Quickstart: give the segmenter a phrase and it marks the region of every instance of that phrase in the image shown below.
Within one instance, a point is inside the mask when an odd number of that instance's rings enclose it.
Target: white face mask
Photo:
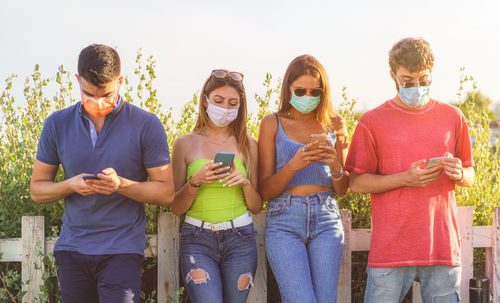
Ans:
[[[208,106],[206,111],[208,115],[214,124],[220,127],[224,127],[228,125],[233,121],[236,119],[238,112],[239,109],[228,109],[214,105],[208,102]]]

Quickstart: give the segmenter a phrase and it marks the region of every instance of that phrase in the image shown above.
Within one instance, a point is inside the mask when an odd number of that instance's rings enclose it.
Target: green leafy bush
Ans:
[[[24,82],[24,102],[16,102],[13,91],[14,75],[5,80],[5,86],[0,96],[0,238],[13,238],[20,237],[21,227],[21,216],[40,215],[45,216],[46,236],[55,236],[61,225],[61,218],[64,208],[62,201],[38,205],[30,200],[29,185],[33,162],[36,156],[37,142],[46,118],[53,112],[73,104],[76,100],[71,94],[73,86],[70,73],[60,66],[55,76],[48,78],[42,77],[38,64],[32,73]],[[498,185],[500,170],[499,150],[498,144],[490,142],[491,131],[489,125],[491,118],[483,107],[477,107],[474,101],[474,92],[477,86],[472,77],[462,75],[458,96],[461,101],[459,105],[467,119],[471,134],[474,139],[473,153],[476,165],[476,182],[472,188],[458,188],[457,198],[460,205],[469,205],[474,207],[474,222],[478,225],[491,224],[492,209],[500,200]],[[174,118],[172,108],[165,109],[159,102],[154,84],[156,64],[154,57],[150,56],[144,61],[142,51],[137,52],[134,87],[126,77],[121,93],[125,100],[157,115],[162,122],[168,134],[170,148],[176,138],[191,131],[195,123],[198,106],[198,98],[196,94],[185,103],[179,118]],[[261,118],[277,109],[281,80],[273,81],[271,74],[267,74],[263,83],[265,91],[264,95],[255,94],[254,99],[258,106],[257,113],[249,113],[248,129],[251,135],[257,139]],[[21,289],[20,263],[0,263],[0,301],[19,302],[24,294]],[[353,215],[352,228],[369,228],[371,211],[369,195],[349,194],[338,200],[342,208],[352,210]],[[41,301],[60,302],[57,279],[53,258],[49,255],[44,257],[45,271],[44,278],[46,282],[42,290]],[[355,100],[348,97],[346,87],[335,104],[336,109],[345,119],[350,139],[357,124],[359,113],[354,112]],[[366,258],[366,254],[353,254],[353,292],[362,293],[365,275]],[[159,212],[169,210],[155,205],[146,205],[147,222],[146,233],[151,234],[157,233],[157,220]],[[153,302],[155,295],[155,285],[140,296],[144,302]],[[174,294],[173,301],[180,301],[182,290]],[[146,271],[156,266],[156,259],[147,264]],[[63,180],[63,173],[61,168],[55,180]],[[54,96],[48,97],[47,91],[52,91],[56,88]],[[464,97],[465,89],[474,91]],[[481,261],[482,256],[478,255],[476,259]]]

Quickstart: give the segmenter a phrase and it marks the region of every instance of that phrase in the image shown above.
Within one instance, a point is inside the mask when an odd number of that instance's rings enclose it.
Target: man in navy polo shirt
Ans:
[[[78,81],[80,86],[82,101],[54,113],[47,118],[40,138],[30,186],[32,199],[38,204],[65,199],[65,207],[61,232],[54,249],[54,254],[58,268],[61,292],[63,302],[140,302],[141,270],[145,245],[145,217],[144,202],[165,206],[171,202],[174,192],[167,136],[162,124],[156,116],[126,102],[119,96],[119,88],[123,81],[120,71],[120,60],[117,52],[112,48],[102,45],[90,45],[81,51],[78,62]],[[65,179],[61,182],[54,181],[60,163],[64,169]]]

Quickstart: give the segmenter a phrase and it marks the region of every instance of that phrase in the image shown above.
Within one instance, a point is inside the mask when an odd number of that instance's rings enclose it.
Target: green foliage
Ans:
[[[1,272],[0,270],[0,302],[13,302],[11,303],[21,302],[24,295],[25,295],[25,291],[22,291],[21,276],[21,272],[19,266],[5,266]]]
[[[45,217],[46,235],[50,237],[56,236],[62,222],[63,205],[62,201],[38,205],[32,202],[29,193],[29,185],[33,162],[37,152],[37,142],[46,118],[53,112],[73,104],[75,100],[71,94],[73,85],[69,72],[60,66],[55,76],[43,79],[38,64],[31,75],[24,82],[24,103],[18,107],[12,89],[16,76],[12,76],[5,80],[4,88],[0,96],[0,211],[0,238],[13,238],[20,237],[22,215],[41,215]],[[459,106],[467,119],[470,132],[474,139],[473,154],[476,166],[476,182],[471,189],[461,188],[457,189],[457,199],[461,205],[469,205],[475,208],[474,223],[482,225],[491,224],[491,216],[493,208],[500,200],[498,185],[500,165],[498,144],[490,142],[491,130],[489,126],[491,115],[486,109],[490,99],[480,97],[481,101],[477,102],[479,96],[476,92],[476,84],[471,76],[462,76],[458,96],[461,101]],[[196,93],[186,102],[178,119],[173,117],[172,108],[164,109],[157,98],[157,91],[154,85],[156,62],[152,55],[144,61],[141,49],[136,56],[135,82],[125,78],[121,93],[125,100],[155,114],[159,117],[167,132],[170,149],[176,138],[191,131],[196,123],[199,101]],[[275,82],[270,74],[266,74],[263,84],[265,91],[263,95],[255,94],[254,98],[258,106],[257,112],[249,114],[248,128],[251,135],[257,139],[260,123],[263,117],[277,109],[281,84],[279,79]],[[0,263],[0,302],[19,302],[23,296],[20,273],[20,265],[15,263]],[[366,228],[370,227],[371,209],[369,195],[349,194],[339,199],[340,206],[353,212],[352,228]],[[44,284],[41,290],[41,301],[60,302],[57,278],[57,273],[52,255],[43,256],[44,264]],[[337,110],[345,119],[350,140],[359,119],[359,114],[354,112],[355,100],[348,97],[347,89],[343,88],[339,104],[335,102]],[[157,233],[157,221],[159,212],[169,209],[153,205],[146,205],[147,222],[146,229],[147,234]],[[364,263],[364,255],[353,261],[353,265],[359,263],[362,269],[358,271],[353,269],[353,285],[362,285],[363,279]],[[142,302],[154,302],[156,294],[154,290],[149,293],[141,293]],[[179,289],[168,302],[180,302],[184,290]],[[47,97],[48,87],[57,87],[53,97]],[[467,86],[472,86],[472,92],[463,97],[463,92]],[[58,182],[63,179],[63,172],[60,168],[56,178]],[[156,262],[152,262],[147,269],[156,266]]]
[[[339,198],[339,208],[348,209],[352,211],[352,228],[368,228],[371,223],[371,206],[369,194],[354,194],[350,192],[343,197]],[[345,86],[342,90],[342,102],[339,104],[337,112],[344,118],[346,124],[348,137],[349,144],[353,135],[359,119],[354,111],[354,107],[356,103],[356,99],[350,99],[347,94],[347,89]]]
[[[252,137],[258,139],[258,134],[259,130],[260,122],[264,117],[272,112],[272,111],[277,109],[279,101],[279,96],[281,88],[281,80],[279,79],[275,87],[273,87],[272,80],[272,75],[267,72],[263,85],[266,91],[263,97],[258,94],[255,94],[255,100],[258,106],[258,110],[256,114],[252,113],[248,113],[248,131]]]
[[[491,103],[492,105],[491,99],[485,96],[479,91],[472,82],[475,82],[471,76],[464,76],[464,69],[462,69],[462,76],[460,81],[461,83],[460,92],[457,94],[461,97],[464,86],[468,84],[472,86],[472,90],[467,93],[464,100],[457,104],[452,104],[464,110],[463,104],[468,104],[469,109],[474,112],[479,113],[485,113],[487,116],[489,121],[494,121],[496,118],[494,111],[490,109]]]
[[[477,98],[485,98],[477,93],[477,84],[473,77],[465,75],[465,71],[462,67],[459,90],[457,94],[460,101],[458,106],[462,111],[466,118],[469,130],[473,143],[473,147],[472,151],[475,164],[475,183],[469,188],[458,188],[456,192],[457,202],[462,206],[474,206],[474,225],[492,225],[492,215],[494,207],[499,205],[500,197],[500,190],[498,182],[500,179],[500,166],[499,143],[492,140],[492,131],[490,127],[491,118],[490,113],[487,108],[478,106]],[[470,89],[470,92],[463,98],[465,88]]]

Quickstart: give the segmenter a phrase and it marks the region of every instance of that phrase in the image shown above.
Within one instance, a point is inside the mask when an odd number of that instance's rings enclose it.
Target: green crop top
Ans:
[[[223,183],[216,181],[211,184],[202,184],[197,193],[190,209],[188,210],[187,215],[196,219],[211,223],[228,221],[236,218],[247,212],[242,186],[238,185],[230,187],[222,187]],[[194,174],[200,170],[210,159],[199,159],[190,163],[187,168],[187,180]],[[245,168],[243,160],[235,157],[234,162],[236,167],[244,176],[248,176]]]

